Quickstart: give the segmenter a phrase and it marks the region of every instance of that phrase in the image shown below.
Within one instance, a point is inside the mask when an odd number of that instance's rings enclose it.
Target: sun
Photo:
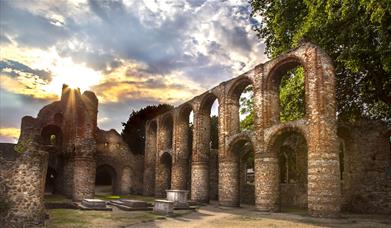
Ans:
[[[71,58],[64,58],[54,64],[51,68],[52,78],[51,82],[47,85],[46,90],[49,92],[53,92],[59,94],[58,90],[61,92],[62,85],[67,84],[71,88],[80,88],[81,92],[87,90],[96,85],[100,83],[102,77],[101,73],[92,69],[88,67],[84,64],[77,64],[73,62]]]

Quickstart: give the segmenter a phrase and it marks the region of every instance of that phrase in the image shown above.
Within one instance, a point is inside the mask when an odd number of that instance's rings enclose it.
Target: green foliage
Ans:
[[[18,142],[14,147],[15,152],[20,153],[18,154],[24,153],[27,149],[26,145],[32,144],[33,140],[31,136],[27,138],[26,138],[22,144],[22,142]]]
[[[252,130],[253,128],[254,121],[253,104],[253,90],[252,86],[247,86],[242,93],[242,95],[239,100],[240,104],[240,114],[242,115],[246,115],[244,119],[240,121],[240,129],[243,130]]]
[[[300,119],[304,117],[305,113],[305,107],[304,92],[305,94],[304,85],[304,70],[302,66],[287,72],[283,77],[281,81],[279,92],[280,104],[281,109],[280,114],[280,121],[285,122]]]
[[[274,57],[296,46],[303,37],[310,40],[323,48],[335,62],[337,82],[337,108],[339,119],[351,121],[361,118],[382,119],[391,123],[391,23],[391,2],[387,0],[328,0],[324,1],[314,0],[285,0],[279,1],[251,0],[253,16],[261,16],[262,22],[255,29],[260,37],[266,44],[266,52],[270,57]]]
[[[137,154],[143,154],[145,146],[145,125],[148,120],[152,119],[157,116],[174,108],[173,106],[165,104],[160,104],[157,106],[148,106],[137,111],[133,111],[130,115],[128,120],[126,123],[122,123],[123,127],[124,127],[121,134],[124,140],[128,145],[131,151]]]

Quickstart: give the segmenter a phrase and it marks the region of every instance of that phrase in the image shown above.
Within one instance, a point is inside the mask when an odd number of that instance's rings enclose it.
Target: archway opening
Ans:
[[[191,104],[186,104],[180,108],[178,122],[178,133],[181,137],[178,140],[179,146],[178,144],[179,149],[178,151],[180,154],[175,155],[180,157],[178,159],[183,159],[185,163],[185,171],[181,175],[185,175],[185,182],[181,183],[182,187],[180,187],[190,191],[189,197],[191,197],[191,175],[193,143],[194,113]]]
[[[306,114],[305,72],[304,68],[297,59],[288,59],[286,62],[272,70],[269,77],[268,87],[269,93],[269,104],[270,110],[268,118],[271,122],[273,124],[281,123],[298,120],[304,118]]]
[[[231,154],[235,157],[234,159],[238,164],[239,168],[237,177],[239,178],[239,186],[237,186],[239,190],[240,204],[255,205],[255,187],[254,164],[254,149],[252,144],[249,139],[245,138],[237,141],[232,147],[232,151]]]
[[[115,170],[112,166],[104,164],[97,167],[96,171],[95,182],[95,194],[98,195],[108,195],[115,194],[116,190],[115,188],[116,186],[116,181],[117,175]]]
[[[172,157],[170,153],[166,152],[164,153],[163,153],[160,159],[161,167],[161,171],[160,175],[162,176],[163,180],[162,186],[164,190],[172,189],[171,188],[171,181],[172,163]]]
[[[294,131],[289,131],[281,134],[277,137],[273,145],[273,152],[277,154],[279,165],[279,176],[280,190],[279,195],[281,211],[288,212],[294,210],[303,210],[307,209],[308,195],[308,151],[306,139],[301,133]]]
[[[252,130],[254,121],[253,108],[253,98],[254,96],[252,83],[250,79],[246,77],[242,77],[235,81],[228,93],[228,109],[230,120],[229,130],[230,134],[235,134],[245,130]]]
[[[56,170],[52,167],[48,166],[47,173],[46,172],[45,190],[45,194],[48,195],[54,194],[57,193],[56,190],[55,185],[56,187],[56,181],[57,175]]]
[[[45,145],[50,145],[56,148],[56,149],[60,149],[62,145],[62,138],[63,134],[61,128],[56,125],[48,125],[44,127],[41,132],[41,143]]]
[[[218,148],[219,144],[218,133],[218,127],[219,103],[216,95],[212,93],[207,93],[204,97],[201,103],[200,110],[198,114],[200,131],[198,136],[199,141],[199,145],[197,145],[199,154],[197,155],[201,161],[206,161],[208,165],[208,174],[206,182],[203,186],[208,188],[208,200],[218,200]],[[197,188],[192,190],[197,191]]]

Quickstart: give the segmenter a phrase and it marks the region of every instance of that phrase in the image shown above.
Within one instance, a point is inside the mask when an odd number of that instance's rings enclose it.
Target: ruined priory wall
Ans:
[[[390,143],[391,129],[386,127],[385,123],[373,121],[362,121],[355,124],[342,124],[345,128],[346,134],[341,133],[340,137],[343,141],[344,151],[344,160],[342,178],[342,188],[343,210],[362,213],[391,214],[391,154]]]

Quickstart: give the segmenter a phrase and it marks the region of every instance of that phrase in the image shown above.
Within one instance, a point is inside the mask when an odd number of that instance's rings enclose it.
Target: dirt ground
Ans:
[[[255,211],[253,207],[231,208],[220,208],[215,204],[202,207],[197,211],[180,217],[168,218],[164,220],[157,220],[141,224],[136,224],[127,227],[133,228],[138,227],[166,227],[170,228],[189,227],[194,228],[198,227],[202,228],[217,227],[241,227],[243,228],[254,227],[324,227],[391,227],[391,217],[375,215],[361,215],[343,214],[341,218],[335,219],[314,218],[306,216],[304,212],[278,213],[264,213]]]

